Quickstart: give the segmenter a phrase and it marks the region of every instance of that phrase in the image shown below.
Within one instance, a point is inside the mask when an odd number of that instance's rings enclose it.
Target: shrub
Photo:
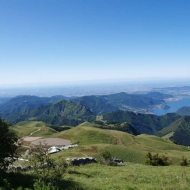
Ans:
[[[165,155],[160,156],[158,153],[157,153],[153,155],[149,152],[148,152],[145,157],[145,164],[155,166],[167,166],[171,164],[171,162],[167,156]]]
[[[188,164],[187,157],[186,159],[183,155],[181,159],[181,160],[179,164],[181,165],[179,166],[187,166]]]
[[[100,164],[108,165],[112,166],[116,166],[118,164],[113,161],[113,157],[111,153],[107,150],[106,149],[102,149],[99,154],[97,159]]]

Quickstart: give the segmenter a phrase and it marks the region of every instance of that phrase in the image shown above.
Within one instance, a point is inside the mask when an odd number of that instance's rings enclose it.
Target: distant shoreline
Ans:
[[[183,98],[168,98],[163,100],[166,102],[173,102],[181,100]]]

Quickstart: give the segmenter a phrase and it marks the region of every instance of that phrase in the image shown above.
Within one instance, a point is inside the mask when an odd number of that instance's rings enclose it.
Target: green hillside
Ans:
[[[12,129],[20,138],[24,136],[40,136],[44,137],[49,136],[55,133],[57,133],[58,132],[51,128],[50,127],[50,126],[43,122],[39,121],[32,121],[28,122],[20,122],[15,125],[16,126],[11,127],[11,131]]]
[[[85,96],[74,99],[72,101],[79,103],[88,107],[89,107],[94,114],[98,115],[115,111],[119,109],[126,110],[138,111],[147,112],[144,110],[148,110],[152,108],[156,105],[160,105],[161,104],[165,105],[165,103],[164,99],[170,98],[173,97],[172,95],[159,93],[160,92],[150,92],[146,94],[128,94],[124,92],[113,94],[108,95],[96,96]]]
[[[171,141],[162,139],[162,138],[150,135],[144,135],[134,136],[128,133],[119,131],[112,130],[100,129],[93,126],[95,125],[90,123],[86,122],[81,124],[76,127],[69,130],[54,134],[52,137],[56,137],[70,140],[74,143],[78,143],[79,147],[62,152],[58,153],[59,154],[54,155],[54,158],[59,159],[65,158],[69,156],[71,157],[82,156],[96,156],[101,148],[105,148],[111,152],[114,156],[122,159],[127,162],[144,163],[144,158],[147,152],[152,152],[156,153],[167,154],[171,159],[174,164],[178,162],[182,155],[189,157],[189,149],[183,146],[177,145]]]
[[[157,133],[155,133],[159,136],[167,136],[165,135],[170,134],[169,139],[173,140],[176,143],[187,146],[190,146],[190,116],[185,116],[172,123],[167,127]]]
[[[133,126],[139,133],[152,134],[166,127],[174,121],[182,117],[176,114],[172,114],[172,113],[161,116],[157,116],[152,114],[145,114],[137,113],[126,111],[119,110],[111,113],[104,114],[103,116],[103,120],[109,122],[119,122],[121,123],[126,122]]]
[[[33,109],[39,107],[43,105],[46,105],[51,104],[61,99],[62,99],[66,98],[64,96],[60,96],[44,97],[31,96],[27,95],[22,95],[24,96],[18,96],[10,99],[3,104],[1,105],[0,109],[0,113],[6,114],[10,113],[19,114],[25,113],[24,112],[29,109]]]
[[[39,115],[36,116],[37,120],[41,120],[51,124],[59,126],[64,125],[71,125],[76,126],[76,125],[85,121],[90,121],[94,120],[95,117],[91,111],[87,108],[86,107],[76,103],[70,101],[62,100],[52,105],[47,107],[45,111],[43,113],[39,112]]]
[[[79,104],[66,100],[61,100],[57,102],[56,103],[44,106],[41,106],[37,108],[27,110],[22,114],[17,114],[19,115],[12,114],[9,116],[10,120],[13,124],[15,124],[21,121],[43,121],[50,124],[58,126],[67,125],[71,126],[75,126],[85,121],[90,121],[94,120],[95,117],[91,111],[83,105]]]
[[[99,121],[94,121],[95,124],[97,124],[93,126],[99,128],[103,129],[107,129],[121,131],[129,133],[134,135],[138,135],[139,134],[137,130],[131,125],[126,122],[122,123],[110,122],[112,123]]]

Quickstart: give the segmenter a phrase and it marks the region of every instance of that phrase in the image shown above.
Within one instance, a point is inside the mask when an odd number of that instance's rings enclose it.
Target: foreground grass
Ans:
[[[143,190],[154,189],[154,190],[158,189],[167,190],[189,189],[190,185],[190,171],[189,167],[173,166],[161,167],[157,167],[137,164],[133,164],[129,163],[129,164],[113,167],[115,166],[109,166],[94,164],[84,166],[74,167],[70,167],[64,178],[65,179],[72,181],[78,185],[78,189],[95,189],[93,190],[103,189],[107,190],[114,189],[122,189],[120,190],[126,189]]]
[[[190,189],[190,167],[174,166],[149,166],[140,164],[126,163],[127,164],[116,166],[109,166],[97,164],[93,164],[78,166],[70,166],[67,170],[63,175],[61,181],[57,185],[60,190],[98,190],[186,190]],[[8,181],[13,189],[17,189],[20,185],[24,189],[31,188],[34,182],[35,175],[34,177],[31,172],[27,173],[11,173],[7,175]]]

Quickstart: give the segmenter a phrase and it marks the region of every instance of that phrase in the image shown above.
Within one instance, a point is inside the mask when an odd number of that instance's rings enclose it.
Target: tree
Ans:
[[[39,187],[43,189],[42,187],[50,185],[54,185],[55,188],[53,189],[57,189],[56,185],[57,185],[66,169],[68,165],[65,162],[61,163],[56,163],[54,159],[50,158],[50,154],[48,154],[48,150],[47,147],[43,147],[41,143],[39,147],[31,147],[30,152],[30,162],[33,167],[32,173],[33,173],[36,178],[36,182],[35,184],[39,186]]]
[[[10,125],[5,121],[1,119],[0,120],[0,170],[2,171],[6,171],[9,164],[13,162],[14,161],[13,159],[15,155],[15,152],[17,148],[16,141],[17,143],[18,138],[16,134],[14,132],[10,131],[9,127]]]

